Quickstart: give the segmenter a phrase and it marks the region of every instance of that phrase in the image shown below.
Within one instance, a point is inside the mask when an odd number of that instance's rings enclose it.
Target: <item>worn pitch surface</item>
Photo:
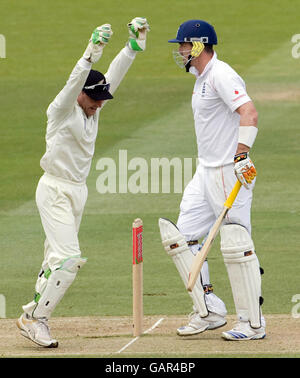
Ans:
[[[230,357],[241,356],[265,356],[269,357],[278,356],[288,357],[300,355],[300,340],[298,336],[300,332],[300,322],[289,315],[278,314],[266,316],[267,324],[267,336],[264,340],[234,342],[226,341],[221,338],[221,332],[232,327],[235,320],[234,316],[229,316],[227,325],[222,328],[190,337],[180,337],[176,335],[176,328],[186,323],[187,316],[144,316],[144,329],[147,333],[138,338],[132,337],[132,317],[75,317],[69,318],[61,317],[53,318],[50,323],[52,335],[59,340],[59,347],[55,349],[42,348],[21,336],[15,325],[15,319],[0,319],[0,356],[5,357],[30,357],[34,356],[44,357],[69,356],[86,357],[90,356],[105,357],[145,357],[149,356],[166,357],[200,357],[209,356],[216,357],[225,355]],[[157,326],[151,329],[159,320],[161,320]]]

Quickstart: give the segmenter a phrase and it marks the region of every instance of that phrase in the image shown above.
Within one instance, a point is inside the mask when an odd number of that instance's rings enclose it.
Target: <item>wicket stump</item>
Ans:
[[[142,332],[143,324],[143,223],[141,219],[137,218],[133,223],[132,227],[133,245],[133,336],[140,336]]]

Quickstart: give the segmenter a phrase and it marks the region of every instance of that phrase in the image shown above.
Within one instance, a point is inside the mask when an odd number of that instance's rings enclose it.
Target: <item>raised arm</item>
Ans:
[[[66,84],[50,105],[47,112],[48,116],[54,115],[56,117],[65,117],[72,111],[76,103],[78,97],[83,87],[89,73],[92,67],[92,64],[97,62],[102,57],[103,49],[109,41],[109,39],[113,33],[110,24],[104,24],[104,25],[97,27],[92,34],[87,47],[84,53],[75,66]]]
[[[146,46],[146,41],[147,33],[150,29],[146,18],[136,17],[131,22],[127,24],[129,32],[129,39],[126,45],[114,59],[109,66],[108,70],[105,74],[106,81],[110,84],[110,93],[114,93],[123,79],[131,65],[137,53],[145,50]]]

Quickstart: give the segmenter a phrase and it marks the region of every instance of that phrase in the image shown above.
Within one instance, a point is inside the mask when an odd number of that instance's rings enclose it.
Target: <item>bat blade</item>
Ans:
[[[237,181],[230,194],[224,204],[223,210],[212,227],[204,244],[201,249],[195,257],[194,262],[192,266],[188,281],[187,290],[191,292],[193,289],[202,267],[205,260],[208,254],[217,235],[222,224],[222,222],[233,203],[241,187],[241,182]]]

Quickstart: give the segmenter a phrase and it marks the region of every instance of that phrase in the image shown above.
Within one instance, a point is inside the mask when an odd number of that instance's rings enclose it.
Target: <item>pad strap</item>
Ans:
[[[196,245],[199,244],[198,240],[195,240],[191,241],[187,241],[188,246]]]

